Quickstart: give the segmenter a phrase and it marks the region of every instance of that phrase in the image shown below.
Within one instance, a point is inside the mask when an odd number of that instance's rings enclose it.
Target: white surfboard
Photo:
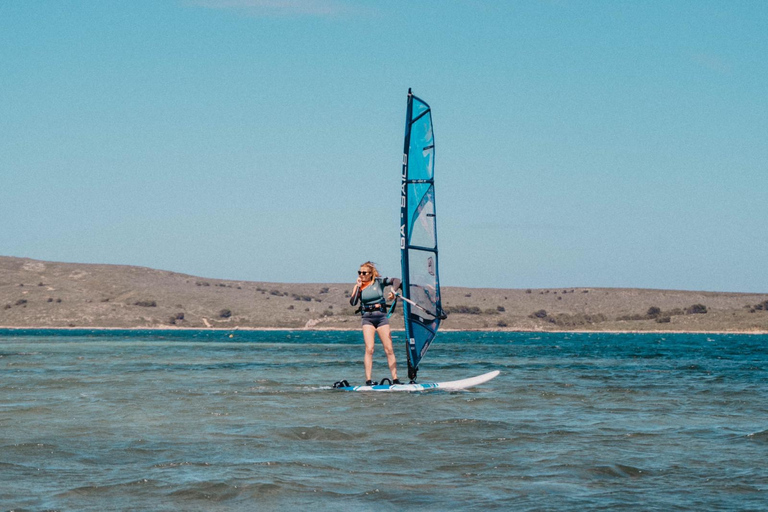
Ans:
[[[499,375],[500,371],[496,370],[479,376],[460,380],[444,382],[419,383],[411,384],[378,385],[372,386],[365,385],[338,387],[333,389],[345,391],[377,391],[392,392],[403,391],[410,392],[439,390],[452,391],[468,389],[482,384],[489,381]]]

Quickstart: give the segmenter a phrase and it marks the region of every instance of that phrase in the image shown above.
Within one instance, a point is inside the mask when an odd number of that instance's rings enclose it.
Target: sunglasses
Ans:
[[[358,275],[368,275],[372,272],[364,271],[358,271]]]

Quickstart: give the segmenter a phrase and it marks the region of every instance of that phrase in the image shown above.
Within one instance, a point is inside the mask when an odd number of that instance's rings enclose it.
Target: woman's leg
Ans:
[[[371,379],[373,355],[375,343],[375,334],[376,330],[373,325],[366,324],[362,326],[365,345],[364,365],[366,381]]]
[[[390,327],[389,325],[381,325],[377,330],[386,354],[389,369],[393,380],[397,379],[396,358],[394,353]]]

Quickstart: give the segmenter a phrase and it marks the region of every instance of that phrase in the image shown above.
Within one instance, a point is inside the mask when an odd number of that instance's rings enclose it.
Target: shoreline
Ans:
[[[273,283],[211,279],[141,267],[58,263],[0,256],[0,324],[5,329],[57,329],[65,333],[69,329],[145,329],[169,333],[181,329],[209,329],[215,331],[348,331],[360,329],[360,320],[353,315],[349,302],[349,286],[333,283]],[[495,332],[653,333],[768,334],[768,294],[608,288],[556,288],[534,289],[470,288],[445,286],[441,289],[443,308],[451,316],[440,326],[440,331]],[[399,310],[389,323],[396,332],[403,331],[402,314]]]
[[[347,332],[360,331],[360,328],[303,328],[247,327],[224,328],[204,327],[99,327],[77,326],[73,327],[7,326],[0,326],[0,331],[29,330],[72,331],[82,330],[103,331],[193,331],[228,332],[244,331],[249,332],[278,332],[282,331],[299,332]],[[768,331],[758,330],[734,330],[730,331],[686,330],[568,330],[508,329],[443,329],[439,332],[515,333],[542,334],[597,334],[601,333],[610,334],[701,334],[724,335],[768,335]],[[392,329],[392,332],[405,332],[401,329]]]

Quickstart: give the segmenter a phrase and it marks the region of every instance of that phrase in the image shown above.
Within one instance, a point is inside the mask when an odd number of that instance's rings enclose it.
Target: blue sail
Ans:
[[[438,257],[434,181],[434,160],[435,150],[431,110],[428,104],[414,95],[409,88],[406,121],[404,151],[401,181],[401,218],[400,222],[403,308],[405,322],[406,344],[408,358],[409,378],[414,380],[420,362],[436,335],[441,321],[446,316],[442,309],[438,269]]]

